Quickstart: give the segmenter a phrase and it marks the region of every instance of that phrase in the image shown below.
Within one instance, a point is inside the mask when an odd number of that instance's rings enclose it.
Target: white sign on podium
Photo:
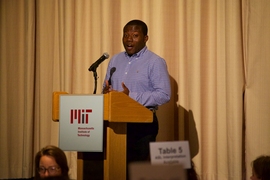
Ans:
[[[59,124],[59,146],[62,150],[67,151],[92,152],[103,152],[103,95],[71,95],[65,94],[60,96],[60,101]]]

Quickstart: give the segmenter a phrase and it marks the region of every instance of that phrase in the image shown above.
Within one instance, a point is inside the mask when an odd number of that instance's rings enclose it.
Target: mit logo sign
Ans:
[[[75,120],[76,121],[77,121],[78,124],[88,124],[89,120],[89,114],[92,113],[92,109],[71,109],[70,112],[70,123],[73,124]]]

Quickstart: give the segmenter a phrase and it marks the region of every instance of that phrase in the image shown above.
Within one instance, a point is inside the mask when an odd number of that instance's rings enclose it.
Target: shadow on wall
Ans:
[[[189,140],[190,150],[191,159],[192,159],[198,154],[199,150],[199,146],[198,135],[194,118],[193,113],[191,110],[187,111],[187,110],[180,106],[179,105],[179,111],[180,113],[183,112],[184,121],[183,119],[184,125],[184,132],[185,140]],[[180,117],[181,119],[181,116]]]
[[[170,77],[171,81],[172,91],[172,98],[174,105],[173,104],[174,112],[174,139],[177,140],[185,140],[189,141],[191,159],[195,157],[198,154],[199,150],[199,144],[198,135],[194,118],[192,110],[186,110],[185,108],[178,104],[178,98],[179,100],[178,93],[178,85],[174,78]]]

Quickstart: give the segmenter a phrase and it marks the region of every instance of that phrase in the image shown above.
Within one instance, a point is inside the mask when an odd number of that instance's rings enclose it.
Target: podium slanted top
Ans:
[[[131,98],[125,94],[121,92],[109,92],[111,93],[104,94],[104,120],[108,120],[110,122],[121,122],[125,123],[129,122],[138,123],[149,123],[153,121],[153,113],[148,109]],[[59,96],[62,95],[75,95],[73,94],[69,94],[66,92],[53,92],[52,109],[52,120],[57,122],[58,120],[59,122]],[[89,94],[86,95],[89,96]]]

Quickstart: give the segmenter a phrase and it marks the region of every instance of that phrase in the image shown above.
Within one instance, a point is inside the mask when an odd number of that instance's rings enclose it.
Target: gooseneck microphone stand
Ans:
[[[102,63],[104,60],[109,58],[109,54],[108,53],[104,53],[97,61],[90,66],[88,70],[93,72],[94,77],[95,81],[95,85],[93,94],[96,94],[97,82],[97,74],[96,70],[100,63]]]
[[[94,90],[93,94],[96,94],[97,85],[97,81],[98,77],[97,75],[96,68],[95,68],[92,70],[94,79],[95,80],[94,85]]]

